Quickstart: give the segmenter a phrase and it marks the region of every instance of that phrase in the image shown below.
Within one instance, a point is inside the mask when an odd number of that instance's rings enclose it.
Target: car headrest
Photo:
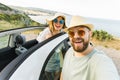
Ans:
[[[17,35],[15,39],[17,44],[21,44],[21,45],[25,43],[26,39],[25,40],[25,36],[21,35]]]

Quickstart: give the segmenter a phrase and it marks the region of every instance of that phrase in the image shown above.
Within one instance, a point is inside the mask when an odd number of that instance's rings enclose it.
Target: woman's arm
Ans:
[[[63,80],[62,73],[61,71],[60,80]]]

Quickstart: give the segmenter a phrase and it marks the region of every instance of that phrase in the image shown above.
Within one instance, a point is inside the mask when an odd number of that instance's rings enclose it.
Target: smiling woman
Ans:
[[[64,31],[63,30],[65,27],[66,29],[66,23],[65,22],[66,18],[64,14],[60,13],[55,13],[55,15],[48,18],[47,19],[48,27],[46,28],[41,32],[40,33],[38,37],[37,36],[37,41],[40,42],[41,42],[58,34]],[[53,80],[57,80],[59,78],[61,69],[60,64],[60,59],[59,55],[61,54],[61,50],[63,46],[64,48],[64,44],[63,43],[62,47],[58,48],[59,50],[56,51],[56,50],[52,53],[54,53],[48,62],[46,67],[45,70],[45,79],[48,80],[52,79]]]

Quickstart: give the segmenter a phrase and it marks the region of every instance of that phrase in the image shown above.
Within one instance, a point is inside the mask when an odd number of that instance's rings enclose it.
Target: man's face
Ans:
[[[71,44],[72,45],[74,50],[78,52],[83,52],[85,49],[86,51],[86,49],[88,46],[90,40],[91,32],[88,28],[84,27],[83,27],[77,26],[79,27],[75,27],[68,29],[68,33]]]

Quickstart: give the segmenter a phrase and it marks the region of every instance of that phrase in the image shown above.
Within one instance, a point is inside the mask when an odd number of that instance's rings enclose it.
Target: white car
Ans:
[[[44,74],[46,65],[53,54],[55,54],[54,52],[62,45],[60,44],[64,44],[64,47],[62,49],[62,53],[63,57],[70,46],[69,42],[68,35],[64,33],[61,33],[50,38],[40,43],[37,42],[36,39],[25,41],[25,37],[21,36],[22,35],[21,33],[25,31],[30,30],[38,29],[41,27],[31,27],[29,28],[24,28],[16,29],[0,32],[0,40],[2,41],[3,39],[3,42],[1,42],[0,43],[2,46],[2,43],[7,43],[7,46],[3,45],[0,50],[0,80],[45,80],[44,78]]]

